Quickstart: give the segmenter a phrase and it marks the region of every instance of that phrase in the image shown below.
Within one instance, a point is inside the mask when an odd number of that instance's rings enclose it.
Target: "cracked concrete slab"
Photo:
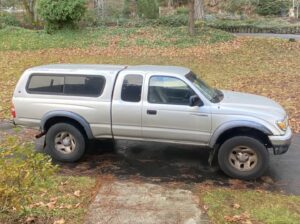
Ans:
[[[121,224],[171,224],[176,223],[181,224],[205,224],[210,222],[204,212],[199,207],[199,199],[190,191],[182,189],[174,189],[165,187],[160,185],[145,183],[139,183],[131,181],[112,181],[114,182],[104,184],[99,190],[97,195],[88,212],[86,224]]]

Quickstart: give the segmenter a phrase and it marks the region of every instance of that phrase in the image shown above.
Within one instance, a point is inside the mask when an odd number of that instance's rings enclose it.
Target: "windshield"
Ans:
[[[210,101],[214,103],[216,103],[220,102],[223,98],[224,97],[223,93],[219,90],[213,88],[206,84],[205,82],[198,78],[197,77],[193,72],[191,72],[186,75],[186,77],[187,79],[192,82],[197,89]]]

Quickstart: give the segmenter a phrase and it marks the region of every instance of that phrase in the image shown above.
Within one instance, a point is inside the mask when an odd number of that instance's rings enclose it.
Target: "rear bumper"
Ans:
[[[288,129],[285,134],[286,135],[278,136],[269,136],[269,139],[272,145],[274,150],[274,154],[277,155],[283,154],[287,152],[291,144],[292,138],[292,131],[289,127]]]

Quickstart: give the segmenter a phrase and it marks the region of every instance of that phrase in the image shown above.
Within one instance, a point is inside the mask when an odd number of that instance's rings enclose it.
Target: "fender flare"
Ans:
[[[52,118],[59,117],[63,117],[72,119],[78,122],[84,129],[86,134],[89,139],[93,139],[94,137],[90,126],[88,122],[81,116],[75,113],[67,111],[62,111],[59,110],[55,111],[51,111],[47,113],[42,117],[41,121],[40,126],[43,132],[45,129],[45,125],[48,120]]]
[[[215,145],[218,139],[225,131],[235,128],[241,128],[243,127],[248,128],[252,128],[262,132],[267,135],[272,135],[272,132],[267,128],[263,125],[256,122],[243,120],[239,120],[237,121],[229,121],[222,124],[215,130],[211,137],[211,139],[209,143],[209,147],[214,148]]]

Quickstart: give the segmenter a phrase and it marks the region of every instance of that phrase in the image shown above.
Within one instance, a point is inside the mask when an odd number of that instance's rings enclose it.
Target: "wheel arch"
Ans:
[[[61,122],[71,123],[76,125],[79,127],[80,131],[84,132],[84,133],[88,139],[93,139],[94,137],[92,133],[92,131],[88,122],[81,116],[75,113],[67,111],[52,111],[47,113],[42,117],[41,121],[40,126],[43,132],[47,132],[50,127],[55,124]]]
[[[272,135],[272,133],[269,129],[262,125],[258,123],[249,121],[233,121],[231,122],[227,122],[218,127],[213,134],[210,141],[209,146],[212,148],[216,148],[216,146],[219,146],[225,141],[231,137],[238,136],[248,136],[257,138],[259,140],[266,145],[266,146],[271,147],[272,145],[268,137],[270,135]]]

